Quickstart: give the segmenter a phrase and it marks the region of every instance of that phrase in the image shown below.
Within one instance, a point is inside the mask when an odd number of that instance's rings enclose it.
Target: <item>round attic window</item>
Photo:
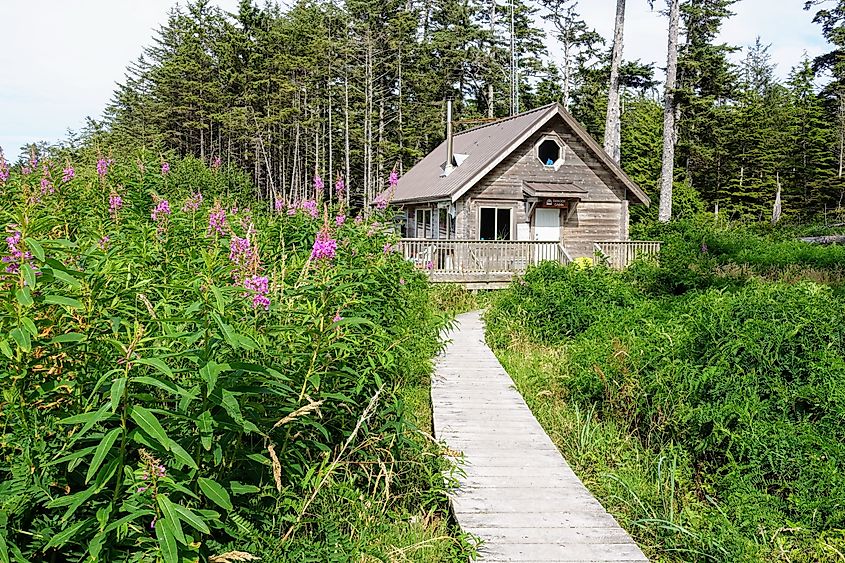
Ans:
[[[546,138],[537,145],[537,156],[539,160],[544,166],[557,167],[562,156],[562,149],[558,141],[552,138]]]

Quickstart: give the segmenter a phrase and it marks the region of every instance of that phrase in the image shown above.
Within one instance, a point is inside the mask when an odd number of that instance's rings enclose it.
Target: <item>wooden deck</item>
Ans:
[[[572,257],[563,244],[553,241],[497,241],[402,239],[399,243],[399,249],[406,259],[413,262],[419,269],[427,272],[430,280],[436,283],[459,283],[470,289],[487,289],[507,286],[515,276],[525,273],[528,267],[544,261],[551,261],[566,264],[572,261]],[[608,241],[594,243],[595,254],[606,260],[611,267],[623,269],[641,255],[659,255],[660,243],[655,241]]]
[[[451,497],[454,513],[461,528],[483,540],[479,562],[644,562],[648,561],[632,539],[603,508],[578,479],[534,417],[508,375],[484,341],[484,331],[479,312],[459,316],[457,328],[448,335],[452,341],[437,362],[432,388],[432,398],[435,434],[452,449],[464,454],[464,463],[456,473],[460,487]]]

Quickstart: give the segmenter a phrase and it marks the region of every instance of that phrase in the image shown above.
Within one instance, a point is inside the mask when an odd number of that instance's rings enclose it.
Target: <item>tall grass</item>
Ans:
[[[805,281],[790,283],[748,280],[731,287],[695,289],[677,296],[656,291],[652,284],[668,272],[659,270],[643,282],[642,271],[619,275],[601,268],[577,269],[546,264],[532,270],[496,299],[487,316],[489,341],[513,370],[552,436],[598,486],[601,498],[616,510],[625,524],[654,556],[680,561],[754,561],[770,558],[798,561],[837,561],[845,548],[845,355],[845,304],[829,287]],[[552,360],[521,360],[549,354]]]

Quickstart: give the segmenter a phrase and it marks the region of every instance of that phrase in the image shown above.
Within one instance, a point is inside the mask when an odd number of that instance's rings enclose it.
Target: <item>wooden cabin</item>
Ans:
[[[566,261],[581,257],[595,258],[597,251],[619,256],[618,262],[629,261],[639,252],[655,250],[629,242],[629,205],[649,205],[649,198],[560,104],[556,103],[451,135],[451,118],[447,118],[447,139],[401,178],[393,193],[384,194],[403,210],[403,248],[407,256],[433,272],[436,281],[479,281],[495,277],[505,281],[531,263],[546,259]],[[602,251],[603,243],[611,252]]]

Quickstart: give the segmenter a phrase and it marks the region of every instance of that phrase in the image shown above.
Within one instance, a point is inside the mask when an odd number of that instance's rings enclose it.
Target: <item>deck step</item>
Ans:
[[[463,457],[453,475],[459,485],[450,495],[453,511],[461,528],[483,540],[478,562],[590,562],[641,563],[649,561],[633,540],[604,509],[578,478],[536,420],[511,379],[484,341],[484,327],[478,311],[458,316],[458,325],[447,336],[451,341],[437,362],[432,385],[432,398],[435,435]]]

